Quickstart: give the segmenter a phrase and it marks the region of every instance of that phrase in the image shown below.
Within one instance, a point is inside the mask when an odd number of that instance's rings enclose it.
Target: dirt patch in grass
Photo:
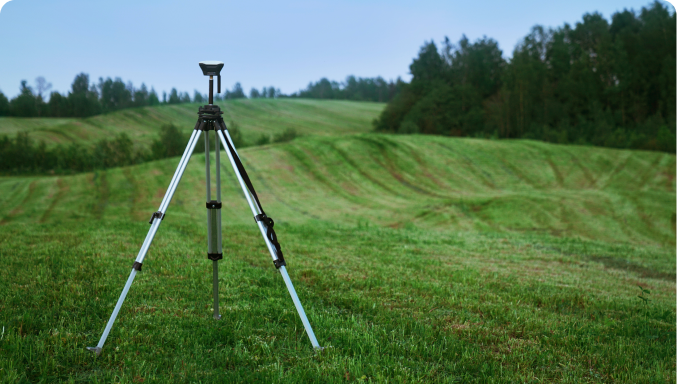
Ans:
[[[167,189],[165,188],[158,188],[154,196],[154,198],[162,198],[165,196]]]

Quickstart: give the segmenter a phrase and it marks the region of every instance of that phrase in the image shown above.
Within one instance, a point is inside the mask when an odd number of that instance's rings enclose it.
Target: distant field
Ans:
[[[371,130],[371,121],[376,118],[386,104],[379,103],[293,99],[245,99],[220,102],[226,124],[234,121],[239,125],[246,140],[252,141],[262,133],[272,135],[293,127],[300,134],[319,135],[353,134]],[[32,139],[44,141],[49,144],[76,142],[92,143],[125,131],[136,143],[147,146],[158,137],[160,127],[165,124],[173,123],[187,132],[193,129],[196,121],[199,104],[178,104],[128,109],[88,118],[22,118],[0,117],[0,135],[14,135],[18,132],[29,132]]]
[[[83,349],[97,343],[148,228],[147,220],[160,203],[179,158],[75,176],[0,177],[0,283],[0,382],[437,382],[574,382],[674,383],[676,354],[675,155],[662,153],[557,145],[525,140],[505,141],[369,133],[370,122],[383,106],[369,103],[259,100],[226,103],[226,110],[249,135],[292,125],[305,135],[291,142],[242,149],[240,153],[268,214],[274,218],[291,276],[324,351],[314,354],[283,284],[271,263],[228,163],[223,165],[223,214],[224,260],[220,262],[222,321],[211,319],[211,262],[205,258],[204,154],[194,156],[100,358]],[[118,115],[114,128],[85,129],[92,132],[139,129],[151,141],[162,122],[122,124]],[[195,105],[164,107],[190,124]],[[648,304],[641,301],[639,285],[650,292]]]

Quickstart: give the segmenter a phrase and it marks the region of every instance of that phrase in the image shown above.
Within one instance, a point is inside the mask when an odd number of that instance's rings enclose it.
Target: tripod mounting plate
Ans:
[[[208,76],[220,76],[220,72],[225,64],[223,62],[215,61],[204,61],[199,63],[199,65],[203,71],[203,75]]]

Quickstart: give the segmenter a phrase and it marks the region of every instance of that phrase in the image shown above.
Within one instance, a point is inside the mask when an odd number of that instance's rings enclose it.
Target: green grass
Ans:
[[[220,103],[226,124],[235,121],[242,130],[245,140],[252,142],[262,133],[273,135],[281,132],[288,128],[294,128],[300,135],[322,135],[349,134],[370,131],[371,121],[377,117],[385,104],[347,101],[330,101],[299,99],[281,99],[277,100],[257,99],[228,100]],[[32,139],[45,141],[48,145],[75,142],[90,144],[123,132],[129,135],[136,143],[147,146],[158,137],[159,131],[163,125],[173,123],[188,133],[195,125],[199,104],[179,104],[127,109],[88,118],[22,118],[0,117],[0,135],[14,135],[19,132],[29,132]]]
[[[291,142],[243,149],[240,153],[268,214],[274,218],[291,276],[324,351],[314,353],[282,281],[273,266],[230,168],[223,165],[223,219],[224,259],[220,263],[221,321],[211,318],[211,261],[207,260],[204,203],[204,154],[193,158],[100,357],[83,350],[97,342],[148,229],[147,219],[156,210],[178,162],[177,158],[69,177],[0,177],[0,283],[0,382],[578,382],[675,383],[675,350],[675,156],[662,153],[553,145],[531,141],[493,141],[423,136],[396,136],[365,133],[373,105],[295,101],[226,104],[245,132],[281,127],[299,117],[304,136]],[[651,302],[643,304],[638,285],[650,291]]]

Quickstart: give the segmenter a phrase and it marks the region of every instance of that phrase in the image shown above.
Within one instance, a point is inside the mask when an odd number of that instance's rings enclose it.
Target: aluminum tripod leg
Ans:
[[[285,266],[281,266],[279,270],[281,274],[303,324],[311,343],[314,348],[319,349],[320,347],[300,301],[288,274]],[[249,192],[239,172],[232,155],[228,149],[228,142],[235,149],[232,141],[224,125],[223,131],[219,130],[216,131],[228,155],[231,164],[254,216],[260,214],[259,210],[253,202]],[[256,221],[273,260],[277,260],[276,251],[266,235],[267,230],[262,221]],[[239,156],[236,152],[235,156]]]
[[[168,206],[183,174],[197,142],[201,131],[197,130],[198,126],[196,123],[196,128],[190,138],[187,146],[172,179],[158,211],[153,215],[152,220],[151,227],[144,241],[135,261],[133,268],[102,335],[96,347],[88,347],[87,349],[94,352],[98,355],[101,353],[103,346],[114,323],[119,311],[134,280],[137,271],[141,269],[141,266],[149,248],[158,229]]]
[[[215,159],[216,163],[215,167],[216,177],[216,194],[217,202],[221,203],[221,181],[220,174],[221,170],[220,155],[220,143],[215,133]],[[214,300],[215,304],[214,311],[214,318],[220,320],[221,316],[218,311],[218,261],[214,260],[213,263],[213,272]],[[217,224],[216,228],[217,246],[218,253],[222,253],[222,238],[221,215],[221,209],[217,209]]]

